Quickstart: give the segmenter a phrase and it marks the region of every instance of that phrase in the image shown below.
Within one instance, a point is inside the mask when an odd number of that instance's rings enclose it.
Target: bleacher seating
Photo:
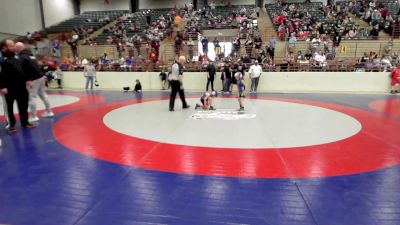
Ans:
[[[377,0],[376,2],[376,6],[384,6],[388,8],[389,14],[393,19],[393,20],[398,22],[400,5],[394,0]],[[356,6],[353,10],[353,11],[357,16],[362,17],[364,16],[364,13],[367,7],[368,2],[358,0]],[[379,25],[380,29],[382,29],[390,35],[394,35],[395,28],[397,28],[395,24],[395,22],[390,23],[390,27],[388,30],[386,23],[387,21],[383,20],[379,21]]]
[[[296,3],[294,2],[295,7],[302,6],[306,9],[305,10],[309,12],[311,16],[315,18],[317,20],[322,22],[326,22],[324,15],[324,13],[321,9],[323,6],[322,2],[302,3]],[[275,4],[265,4],[265,7],[270,17],[271,21],[273,21],[273,16],[277,14],[281,13],[284,8],[282,6]],[[274,24],[276,29],[277,30],[279,26],[278,24]]]
[[[70,32],[75,28],[81,26],[87,26],[92,28],[95,30],[99,29],[106,24],[103,22],[98,21],[102,18],[109,17],[111,21],[115,20],[123,14],[127,12],[128,11],[120,10],[115,10],[113,11],[101,11],[85,12],[68,20],[62,22],[56,25],[46,28],[45,30],[48,34],[66,32]]]
[[[138,35],[142,34],[144,29],[146,28],[147,24],[145,13],[148,10],[144,9],[143,9],[139,11],[131,14],[131,17],[123,20],[121,21],[125,27],[129,27],[132,24],[138,23],[140,25],[140,29],[132,31],[133,30],[126,29],[127,31],[127,35],[128,37],[132,37],[133,35],[138,34]],[[168,13],[173,9],[166,8],[162,8],[164,9],[152,9],[151,20],[151,22],[155,22],[162,15],[167,18]],[[94,38],[95,42],[98,44],[105,44],[108,36],[115,36],[109,31],[105,30],[103,33]]]

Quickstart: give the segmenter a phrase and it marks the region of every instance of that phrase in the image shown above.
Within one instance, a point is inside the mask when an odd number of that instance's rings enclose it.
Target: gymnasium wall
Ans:
[[[28,31],[30,32],[42,29],[42,22],[41,18],[39,0],[1,0],[0,13],[0,33],[14,34],[21,35],[25,35]]]
[[[264,92],[319,92],[370,93],[387,93],[390,89],[390,84],[389,73],[380,72],[292,72],[282,73],[269,72],[263,74],[260,80],[259,87],[259,91]],[[97,77],[102,89],[121,89],[125,86],[133,86],[135,80],[140,79],[144,90],[160,90],[160,86],[159,73],[155,72],[98,72]],[[184,74],[184,86],[187,91],[204,91],[207,80],[206,72],[188,72]],[[85,79],[82,72],[65,72],[63,78],[63,86],[68,89],[84,89]],[[222,86],[220,78],[220,72],[215,77],[215,90],[221,90]],[[247,88],[250,88],[250,80],[247,73],[246,78]]]
[[[191,1],[187,0],[164,0],[139,0],[139,9],[145,9],[164,8],[174,8],[175,6],[179,7],[189,3]]]
[[[81,12],[90,11],[97,11],[116,10],[130,10],[130,1],[128,0],[108,0],[110,4],[105,4],[105,0],[80,0],[80,10]]]
[[[0,15],[0,33],[11,34],[24,35],[28,32],[42,30],[42,20],[39,0],[1,0]],[[43,0],[43,4],[44,20],[46,27],[53,25],[74,16],[75,10],[75,5],[74,0]]]
[[[74,16],[75,14],[75,4],[73,0],[43,0],[43,6],[44,14],[45,26],[48,27],[70,18]]]
[[[256,1],[254,0],[230,0],[231,4],[234,5],[254,5]],[[209,5],[212,1],[217,5],[226,5],[228,1],[228,0],[208,0]]]

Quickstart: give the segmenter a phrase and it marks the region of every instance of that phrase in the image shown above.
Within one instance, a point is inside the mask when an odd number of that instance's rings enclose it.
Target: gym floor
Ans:
[[[213,104],[217,110],[208,112],[193,109],[202,93],[187,93],[187,100],[192,107],[184,110],[177,96],[174,113],[168,111],[169,92],[146,92],[142,94],[126,93],[115,91],[52,91],[49,98],[57,115],[53,118],[41,118],[36,129],[26,130],[19,127],[17,133],[9,134],[2,128],[0,134],[3,143],[0,149],[0,224],[19,225],[114,225],[147,224],[199,225],[214,224],[312,225],[400,225],[400,96],[377,94],[256,94],[246,96],[245,113],[239,113],[236,95],[215,97]],[[0,111],[1,128],[7,125]]]

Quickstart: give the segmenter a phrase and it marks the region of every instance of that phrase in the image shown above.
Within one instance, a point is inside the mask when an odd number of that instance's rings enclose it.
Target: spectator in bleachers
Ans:
[[[106,53],[105,52],[101,58],[101,64],[104,65],[108,65],[109,61],[108,54]]]
[[[188,59],[191,63],[192,62],[194,55],[194,43],[191,37],[190,37],[187,43],[188,49],[188,55],[189,55]]]
[[[261,8],[258,6],[255,8],[255,11],[257,15],[258,18],[260,15]]]
[[[268,48],[266,50],[267,55],[271,57],[270,58],[272,59],[273,62],[275,54],[275,53],[274,49],[270,46],[268,46]]]
[[[131,71],[134,65],[134,58],[133,56],[129,56],[126,60],[126,65],[129,71]]]
[[[376,7],[376,4],[374,0],[371,0],[368,5],[369,5],[369,8],[372,9]]]
[[[392,68],[393,67],[391,61],[391,57],[387,56],[383,57],[382,56],[381,63],[381,67],[383,68],[383,72],[387,72],[389,69],[389,72]]]
[[[238,37],[234,39],[233,38],[232,45],[233,54],[236,56],[240,53],[241,42],[240,41],[240,37]]]
[[[123,54],[125,50],[124,46],[121,41],[118,41],[116,44],[117,54],[118,52],[118,58],[122,58],[123,56]]]
[[[209,41],[207,37],[204,36],[201,41],[202,45],[203,53],[206,54],[208,53],[208,45]]]
[[[289,66],[294,64],[295,62],[295,58],[292,52],[287,52],[285,58],[282,62],[280,66],[282,72],[283,71],[289,71]]]
[[[251,57],[252,55],[253,47],[253,43],[254,45],[252,38],[251,39],[250,35],[248,35],[246,40],[245,43],[245,48],[247,55]]]
[[[214,2],[215,1],[211,1],[210,5],[211,13],[215,14],[213,13],[215,13],[216,5]]]
[[[257,53],[261,53],[260,51],[262,47],[262,43],[263,44],[262,40],[260,36],[256,36],[254,40],[254,48],[256,49]]]
[[[78,40],[75,38],[73,38],[69,40],[68,43],[70,46],[72,53],[73,58],[76,59],[78,58]]]
[[[145,12],[146,22],[147,20],[147,25],[150,25],[151,23],[152,14],[151,10],[147,10],[149,11]]]
[[[156,52],[157,57],[159,57],[159,53],[160,43],[159,39],[156,37],[157,38],[153,38],[151,41],[150,45],[153,50],[154,48],[155,54]]]
[[[180,55],[180,53],[182,46],[183,38],[181,33],[178,33],[175,38],[175,53],[176,55]]]
[[[293,52],[296,47],[297,41],[297,37],[296,39],[295,33],[292,33],[290,38],[289,41],[289,51],[292,51]]]
[[[360,63],[367,63],[369,61],[369,57],[367,52],[365,52],[363,56],[357,61]]]
[[[142,40],[140,36],[136,34],[133,37],[133,44],[137,52],[137,55],[141,55],[141,44]]]
[[[372,12],[371,17],[371,23],[378,22],[382,17],[381,12],[376,9]]]
[[[221,53],[221,47],[217,38],[215,37],[213,41],[214,46],[214,50],[217,57],[219,57]]]
[[[58,40],[54,40],[52,43],[52,57],[58,62],[56,63],[60,63],[61,57],[61,45],[59,41]]]
[[[370,34],[369,34],[373,39],[377,39],[379,35],[379,30],[378,29],[374,27],[370,32]]]
[[[158,62],[158,57],[156,52],[153,48],[152,51],[150,53],[149,57],[150,61],[154,63]]]
[[[350,29],[347,34],[347,38],[349,39],[353,39],[357,37],[357,31],[354,27],[353,29]]]
[[[320,51],[321,52],[316,52],[314,58],[315,65],[319,67],[325,67],[327,65],[327,61],[326,56],[324,52]]]

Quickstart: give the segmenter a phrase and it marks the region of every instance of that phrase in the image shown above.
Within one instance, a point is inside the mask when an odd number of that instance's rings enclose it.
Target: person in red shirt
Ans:
[[[400,81],[400,69],[396,67],[394,67],[393,71],[392,69],[391,78],[391,92],[389,93],[394,94],[399,93],[398,89]]]
[[[153,49],[149,55],[149,59],[154,63],[156,63],[158,61],[158,57],[155,50]]]
[[[381,9],[381,15],[383,19],[387,19],[386,18],[389,14],[389,9],[386,7],[385,7]]]

